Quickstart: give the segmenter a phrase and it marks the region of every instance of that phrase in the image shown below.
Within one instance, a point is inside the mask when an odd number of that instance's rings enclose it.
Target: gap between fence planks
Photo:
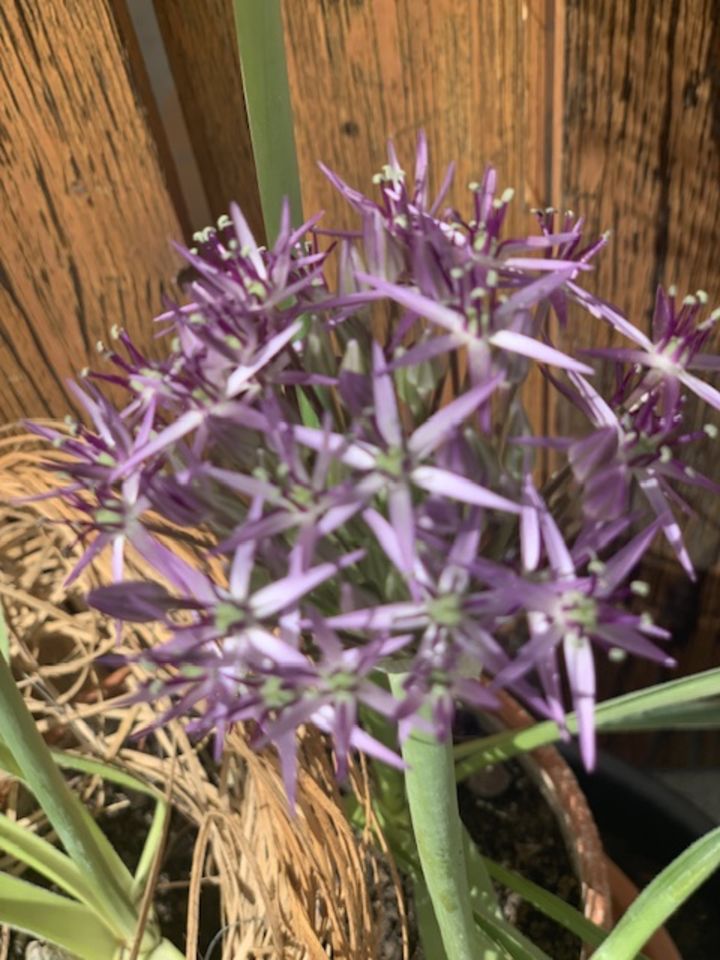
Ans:
[[[62,416],[71,404],[64,383],[89,361],[96,364],[95,343],[106,338],[112,324],[124,325],[148,347],[153,334],[149,321],[161,306],[161,293],[178,269],[179,259],[169,242],[183,235],[159,159],[157,129],[151,132],[147,102],[142,102],[142,74],[131,70],[121,29],[128,28],[120,3],[103,0],[82,4],[68,0],[18,0],[0,5],[0,371],[0,401],[3,419],[50,414]]]

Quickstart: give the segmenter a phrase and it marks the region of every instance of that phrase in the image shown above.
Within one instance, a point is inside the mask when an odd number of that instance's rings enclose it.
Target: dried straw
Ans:
[[[231,731],[220,771],[203,761],[178,720],[149,738],[150,749],[140,750],[130,737],[154,719],[151,706],[124,706],[125,695],[145,679],[139,665],[113,672],[96,664],[99,654],[118,651],[113,626],[87,607],[82,597],[89,587],[110,581],[109,557],[100,557],[68,591],[62,585],[80,552],[72,529],[73,511],[55,498],[14,506],[16,499],[44,493],[57,486],[57,476],[47,469],[47,460],[62,460],[62,454],[15,427],[0,430],[0,597],[10,631],[11,652],[18,681],[41,729],[49,740],[119,764],[168,794],[172,804],[196,829],[194,860],[188,884],[187,958],[197,958],[201,888],[206,882],[219,884],[222,922],[212,960],[257,960],[261,958],[375,960],[381,953],[374,931],[381,927],[381,899],[372,872],[377,856],[369,830],[359,838],[344,816],[325,740],[309,729],[303,733],[296,816],[289,813],[275,754],[257,754],[248,747],[242,728]],[[142,626],[122,633],[121,652],[132,653],[152,645],[157,635]],[[404,957],[408,956],[407,924],[398,875],[390,861],[401,924]],[[103,784],[78,781],[87,803],[104,803]],[[129,577],[156,576],[138,556],[129,557]],[[367,810],[367,776],[356,770],[353,784]],[[191,537],[186,543],[169,542],[191,562],[197,561]],[[8,810],[14,810],[12,785],[6,778],[2,792]],[[47,835],[47,826],[35,812],[23,818]],[[0,937],[0,960],[7,957],[7,936]]]

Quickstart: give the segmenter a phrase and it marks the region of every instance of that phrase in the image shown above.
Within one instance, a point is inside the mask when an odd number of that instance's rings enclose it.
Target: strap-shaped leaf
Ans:
[[[26,827],[4,815],[0,815],[0,848],[60,887],[69,895],[92,908],[95,913],[102,917],[107,927],[117,935],[121,935],[121,931],[114,927],[112,915],[107,915],[93,885],[89,879],[67,855]]]
[[[160,791],[119,767],[98,759],[79,755],[66,751],[53,750],[51,754],[60,768],[68,769],[100,777],[104,780],[148,796],[159,802],[165,799]]]
[[[578,910],[559,897],[522,876],[487,858],[483,858],[487,871],[494,880],[520,895],[524,900],[546,916],[554,920],[579,938],[579,940],[592,946],[598,946],[607,939],[610,933],[589,920]],[[637,953],[637,960],[648,960],[643,954]]]
[[[162,847],[166,834],[170,809],[166,801],[162,800],[156,804],[152,822],[149,829],[138,865],[135,872],[134,883],[135,894],[139,898],[151,874]]]
[[[634,724],[640,724],[643,729],[661,729],[677,720],[678,707],[720,696],[720,667],[693,676],[672,681],[614,698],[598,705],[595,710],[596,729],[610,732],[634,729]],[[455,748],[456,776],[459,781],[486,765],[501,762],[512,757],[558,741],[562,735],[559,726],[551,721],[545,721],[522,730],[507,731],[461,744]],[[568,714],[567,729],[576,734],[578,727],[576,714]],[[715,715],[716,706],[710,700],[708,716]]]
[[[656,877],[632,904],[613,931],[592,956],[592,960],[634,960],[639,950],[665,922],[720,865],[720,826],[690,846]]]
[[[0,873],[0,923],[55,944],[80,960],[112,960],[119,955],[119,943],[89,907],[36,886],[19,878]]]
[[[59,751],[52,751],[52,756],[58,766],[102,776],[106,779],[114,781],[148,794],[152,789],[129,775],[106,764]],[[78,804],[78,815],[84,820],[86,828],[93,836],[98,847],[102,850],[107,863],[112,865],[119,880],[130,894],[133,885],[132,876],[93,818],[83,806]],[[5,744],[0,741],[0,769],[4,770],[24,785],[27,789],[32,790],[30,785],[15,761],[11,752]]]
[[[22,777],[57,834],[68,856],[91,877],[98,899],[104,901],[106,915],[112,913],[117,928],[122,929],[127,940],[134,936],[137,925],[137,911],[131,899],[132,877],[116,852],[99,829],[80,800],[70,789],[44,740],[5,660],[0,655],[0,730],[4,744],[10,752],[15,766],[21,770]]]
[[[283,26],[280,0],[235,0],[235,17],[243,83],[260,196],[268,243],[270,244],[279,224],[283,197],[289,197],[292,219],[296,227],[302,221],[302,208],[283,35]]]

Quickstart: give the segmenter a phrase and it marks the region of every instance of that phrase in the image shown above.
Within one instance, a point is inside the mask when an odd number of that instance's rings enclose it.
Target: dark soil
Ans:
[[[196,829],[173,810],[171,817],[167,840],[153,904],[164,936],[181,949],[185,950],[185,941],[188,901],[188,882],[191,872]],[[154,808],[153,800],[135,795],[131,806],[114,815],[104,814],[97,819],[103,831],[128,867],[133,870],[139,860]],[[198,951],[199,957],[203,958],[221,926],[219,888],[213,884],[204,884],[201,894]],[[207,960],[211,960],[212,954],[207,954]]]
[[[461,816],[471,836],[483,854],[530,880],[579,909],[581,905],[580,885],[557,821],[538,788],[518,763],[510,762],[476,775],[459,787],[458,794]],[[578,960],[579,944],[576,937],[519,898],[517,894],[498,886],[498,893],[505,917],[535,944],[555,960]]]
[[[461,817],[479,850],[485,855],[559,897],[577,909],[582,909],[580,885],[572,858],[557,820],[541,791],[519,762],[512,761],[481,770],[457,788]],[[513,892],[496,884],[501,905],[506,918],[554,960],[579,960],[580,941],[560,925],[532,907]],[[461,711],[456,715],[455,736],[459,741],[486,733],[485,719],[468,711]]]

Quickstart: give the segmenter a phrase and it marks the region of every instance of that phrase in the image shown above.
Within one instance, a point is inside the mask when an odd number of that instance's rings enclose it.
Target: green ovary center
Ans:
[[[291,704],[296,699],[293,691],[285,688],[283,680],[278,677],[270,677],[262,684],[261,693],[263,701],[269,709],[278,710]]]
[[[577,592],[573,592],[563,596],[563,610],[564,618],[568,624],[586,629],[591,629],[597,625],[598,616],[597,605],[594,599]]]
[[[405,458],[404,451],[400,448],[393,448],[385,452],[379,454],[376,461],[378,469],[387,475],[400,479],[404,472]]]
[[[433,622],[439,626],[451,628],[456,627],[462,622],[462,610],[459,596],[453,595],[446,595],[434,599],[429,605],[428,611]]]
[[[214,622],[215,626],[220,632],[224,633],[243,624],[246,620],[246,615],[244,611],[232,603],[224,602],[220,602],[215,609]]]

